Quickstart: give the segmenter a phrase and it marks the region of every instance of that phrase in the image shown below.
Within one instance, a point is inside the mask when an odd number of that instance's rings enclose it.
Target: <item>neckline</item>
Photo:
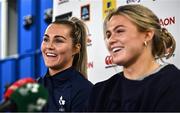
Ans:
[[[153,75],[160,71],[161,69],[168,65],[168,63],[164,63],[166,64],[162,64],[157,68],[150,73],[146,74],[139,78],[134,80],[126,78],[124,75],[125,74],[122,74],[124,79],[130,81],[135,81],[139,82],[142,81],[147,78],[151,77],[151,75]]]
[[[64,80],[66,80],[71,78],[72,76],[73,71],[74,73],[73,69],[74,71],[73,67],[70,67],[66,69],[60,72],[59,72],[52,76],[50,76],[48,72],[46,73],[45,77],[50,79],[57,80],[61,80],[59,81]]]

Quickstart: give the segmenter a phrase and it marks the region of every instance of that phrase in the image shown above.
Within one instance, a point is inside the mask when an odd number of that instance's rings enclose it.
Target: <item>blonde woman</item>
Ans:
[[[138,4],[134,4],[132,5],[127,5],[121,6],[117,9],[109,14],[106,18],[104,22],[104,31],[106,44],[112,58],[113,62],[118,65],[123,67],[123,71],[114,75],[109,79],[105,81],[95,84],[92,90],[87,107],[87,111],[98,111],[107,112],[111,111],[115,112],[134,111],[138,112],[141,111],[180,111],[180,71],[175,65],[171,64],[160,64],[157,60],[164,58],[169,58],[172,56],[175,49],[175,41],[171,34],[169,33],[167,29],[163,28],[160,26],[158,17],[148,8]]]

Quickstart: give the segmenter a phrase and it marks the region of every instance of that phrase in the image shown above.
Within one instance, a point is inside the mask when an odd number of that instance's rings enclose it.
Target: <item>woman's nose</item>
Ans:
[[[113,34],[109,37],[108,42],[109,44],[113,44],[112,43],[116,42],[116,41]]]
[[[52,42],[48,42],[50,43],[47,43],[46,47],[52,49],[54,49],[54,46]]]

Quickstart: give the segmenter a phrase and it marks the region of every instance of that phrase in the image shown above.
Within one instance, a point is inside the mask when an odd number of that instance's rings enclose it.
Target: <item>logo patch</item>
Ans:
[[[89,21],[90,19],[90,5],[88,4],[89,5],[85,5],[81,7],[81,19],[85,21]]]

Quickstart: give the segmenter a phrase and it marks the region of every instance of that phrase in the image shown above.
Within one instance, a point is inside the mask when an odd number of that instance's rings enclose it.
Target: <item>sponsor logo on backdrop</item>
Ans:
[[[142,0],[127,0],[126,2],[127,4],[132,3],[138,3]]]
[[[113,64],[112,59],[112,57],[108,55],[108,56],[105,57],[105,64],[106,64],[105,68],[109,68],[117,66],[116,64]]]
[[[114,10],[116,7],[116,0],[103,0],[103,19],[107,14],[108,12]]]
[[[87,41],[87,46],[92,46],[91,34],[88,34]]]
[[[68,0],[58,0],[58,5],[68,2],[70,1]]]
[[[162,26],[166,26],[174,24],[176,24],[176,20],[175,16],[171,17],[167,17],[159,20],[159,21],[161,25]]]
[[[81,19],[85,21],[89,21],[90,19],[90,5],[89,4],[87,5],[81,6]]]
[[[94,67],[93,61],[87,63],[87,68],[89,69]]]
[[[72,16],[72,12],[70,12],[60,15],[56,16],[55,19],[55,20],[59,20],[68,19]]]

